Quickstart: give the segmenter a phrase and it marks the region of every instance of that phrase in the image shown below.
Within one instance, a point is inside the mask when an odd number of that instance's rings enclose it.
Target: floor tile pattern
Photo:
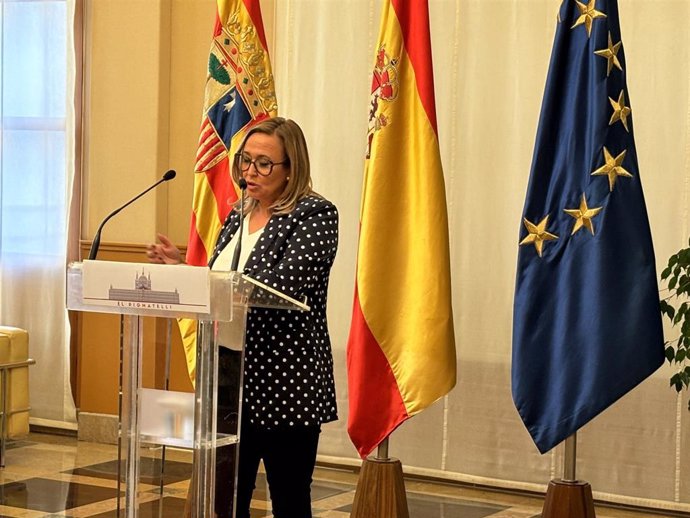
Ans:
[[[7,450],[6,468],[0,470],[0,518],[55,518],[59,517],[82,518],[117,518],[117,453],[116,446],[81,442],[72,437],[32,434],[25,440],[9,442]],[[444,484],[410,481],[406,485],[410,518],[540,518],[541,499],[527,496],[505,494]],[[161,449],[142,449],[139,517],[144,518],[178,518],[182,516],[191,472],[191,456],[188,451],[167,450],[163,479],[163,494],[160,493],[161,467]],[[312,489],[313,514],[315,518],[349,518],[358,476],[352,471],[317,468]],[[264,475],[260,473],[252,505],[252,518],[271,518],[270,503]],[[597,518],[640,518],[653,514],[607,509],[597,509]]]

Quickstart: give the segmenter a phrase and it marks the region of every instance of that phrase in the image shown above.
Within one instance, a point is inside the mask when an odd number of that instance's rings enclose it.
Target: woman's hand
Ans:
[[[147,249],[146,254],[149,262],[159,264],[179,264],[184,262],[178,248],[164,235],[159,233],[157,237],[160,243],[151,244],[147,245]]]

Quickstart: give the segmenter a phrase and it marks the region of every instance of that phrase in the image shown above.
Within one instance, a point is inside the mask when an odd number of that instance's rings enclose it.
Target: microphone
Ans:
[[[241,191],[240,214],[239,230],[238,241],[235,248],[230,271],[233,272],[237,271],[241,250],[243,229],[244,217],[244,211],[245,193],[247,186],[247,181],[243,178],[239,178],[238,185]]]
[[[96,257],[100,243],[101,233],[104,224],[123,209],[160,184],[166,182],[176,177],[176,170],[168,170],[163,176],[162,178],[142,192],[132,199],[108,215],[102,222],[98,228],[92,243],[88,258],[90,260],[96,259]]]

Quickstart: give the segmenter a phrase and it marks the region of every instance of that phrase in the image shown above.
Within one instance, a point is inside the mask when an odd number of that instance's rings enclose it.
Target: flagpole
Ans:
[[[576,466],[577,432],[575,432],[565,440],[564,463],[564,469],[563,482],[576,482]]]
[[[377,449],[377,453],[376,458],[377,460],[384,461],[389,460],[388,451],[389,439],[387,436],[379,445]]]
[[[377,455],[373,458],[364,458],[359,476],[350,518],[409,518],[403,474],[401,462],[397,459],[389,457],[388,449],[389,445],[389,436],[378,444]]]
[[[541,518],[595,518],[595,513],[591,487],[589,483],[576,479],[576,467],[577,433],[575,432],[564,440],[564,459],[563,478],[551,480],[547,489]]]

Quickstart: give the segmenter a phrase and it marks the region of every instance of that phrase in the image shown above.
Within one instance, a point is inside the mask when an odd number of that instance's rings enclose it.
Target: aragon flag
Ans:
[[[223,223],[238,197],[230,175],[232,157],[248,128],[257,121],[277,115],[277,105],[271,68],[265,37],[259,0],[217,0],[217,13],[209,59],[202,121],[196,159],[192,217],[186,260],[189,265],[206,266]],[[179,323],[190,377],[194,380],[196,345],[196,320],[180,319]]]
[[[428,8],[426,0],[391,0],[384,3],[374,66],[361,210],[355,293],[347,356],[349,391],[349,435],[360,455],[364,458],[399,425],[449,392],[457,380],[450,277],[448,227],[445,191],[437,134]]]
[[[565,0],[561,6],[543,102],[521,226],[513,321],[512,389],[514,402],[538,449],[544,453],[568,437],[648,377],[664,362],[664,348],[654,254],[634,143],[632,115],[626,81],[626,64],[621,37],[616,0]]]

